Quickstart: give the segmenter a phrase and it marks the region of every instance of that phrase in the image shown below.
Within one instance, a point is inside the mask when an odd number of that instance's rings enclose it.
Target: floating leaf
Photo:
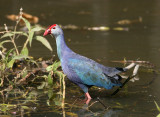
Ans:
[[[123,27],[116,27],[114,28],[113,29],[113,30],[120,31],[129,31],[129,28],[125,27],[127,28]]]
[[[93,30],[98,31],[96,30],[102,31],[106,31],[110,30],[110,28],[105,26],[101,26],[99,27],[89,27],[88,30]]]
[[[31,26],[29,21],[22,17],[22,20],[25,22],[26,26],[30,32],[31,29]]]
[[[22,55],[28,56],[28,52],[29,54],[28,49],[27,47],[24,47],[21,52],[21,56]]]
[[[36,40],[40,41],[40,42],[46,46],[50,51],[53,51],[51,46],[49,42],[48,43],[47,39],[41,36],[36,36]]]
[[[75,113],[71,112],[66,112],[66,114],[72,117],[77,117],[79,116]]]

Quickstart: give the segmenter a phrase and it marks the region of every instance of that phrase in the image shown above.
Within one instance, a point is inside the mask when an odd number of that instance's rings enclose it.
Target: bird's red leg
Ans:
[[[86,100],[86,104],[89,104],[90,100],[92,99],[88,92],[86,94],[85,92]]]

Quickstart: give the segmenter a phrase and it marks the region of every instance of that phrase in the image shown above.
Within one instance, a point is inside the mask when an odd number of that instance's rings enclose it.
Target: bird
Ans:
[[[92,98],[91,97],[88,91],[89,88],[93,86],[101,87],[107,89],[111,89],[115,86],[120,86],[122,85],[121,81],[122,77],[119,74],[119,73],[124,72],[136,65],[133,63],[128,66],[124,68],[116,67],[108,67],[98,63],[95,61],[91,59],[76,53],[69,48],[66,43],[65,40],[63,31],[58,24],[53,24],[46,29],[43,35],[43,36],[50,35],[50,34],[54,36],[56,41],[57,49],[57,53],[60,60],[62,69],[64,73],[70,81],[77,85],[84,91],[86,99],[86,103],[88,104]]]

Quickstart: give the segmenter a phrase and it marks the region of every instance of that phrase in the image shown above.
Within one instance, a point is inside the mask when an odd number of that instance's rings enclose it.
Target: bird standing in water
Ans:
[[[87,102],[88,104],[91,99],[91,97],[89,93],[88,94],[88,89],[92,86],[102,87],[108,89],[110,89],[115,86],[121,86],[121,81],[120,83],[121,77],[120,75],[117,75],[122,72],[124,72],[134,66],[136,65],[133,63],[127,67],[123,68],[119,68],[107,67],[96,62],[95,61],[88,58],[75,53],[66,45],[64,37],[64,34],[62,30],[57,24],[53,24],[44,32],[44,36],[51,34],[55,37],[57,48],[57,53],[61,63],[62,69],[64,73],[68,78],[71,81],[77,85],[84,91],[87,98],[86,104]]]

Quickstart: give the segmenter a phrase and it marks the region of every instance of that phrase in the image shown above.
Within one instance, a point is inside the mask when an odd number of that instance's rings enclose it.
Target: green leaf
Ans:
[[[48,96],[50,100],[53,96],[53,90],[51,89],[48,90]]]
[[[23,55],[28,56],[28,52],[29,54],[28,49],[27,47],[23,48],[21,51],[21,55]]]
[[[57,74],[59,78],[63,78],[63,74],[64,76],[63,72],[59,71],[54,72]]]
[[[20,106],[24,109],[27,110],[31,110],[31,108],[27,106]]]
[[[30,30],[35,32],[38,31],[45,30],[45,29],[39,26],[37,26],[33,28]]]
[[[48,83],[49,85],[53,85],[53,81],[51,73],[49,73],[48,78]]]
[[[67,115],[73,117],[77,117],[79,116],[75,113],[71,112],[66,112]]]
[[[14,63],[16,59],[29,58],[28,56],[24,55],[16,55],[18,56],[14,56],[7,64],[7,67],[10,68],[12,68]],[[12,50],[12,49],[8,52],[9,54]],[[7,59],[8,61],[8,56]]]
[[[30,62],[35,64],[36,66],[37,64],[37,68],[39,66],[37,62],[35,60],[31,59],[29,59]],[[31,57],[30,56],[30,58],[31,58]]]
[[[10,49],[7,53],[5,57],[6,63],[8,61],[9,55],[14,49],[15,48],[11,49]]]
[[[58,62],[55,61],[52,65],[49,65],[46,69],[48,72],[53,70],[55,72],[60,65],[61,65],[60,61]]]
[[[13,59],[19,59],[17,60],[24,58],[30,58],[28,56],[24,55],[16,55],[18,56],[14,56]]]
[[[2,37],[1,35],[1,39],[7,37],[9,37],[15,35],[11,32],[7,32],[9,33],[5,33]]]
[[[9,85],[10,83],[13,87],[14,83],[11,81],[9,81]]]
[[[22,78],[25,78],[28,73],[28,72],[29,71],[25,70],[22,75]]]
[[[59,66],[61,65],[60,61],[58,62],[55,61],[53,64],[53,71],[56,71]]]
[[[2,37],[1,35],[1,39],[6,37],[10,37],[16,34],[23,34],[23,32],[9,32],[5,33]]]
[[[158,114],[157,117],[160,117],[160,114]]]
[[[30,32],[31,29],[31,26],[29,21],[22,17],[22,20],[25,22],[26,26]]]
[[[21,34],[19,34],[27,37],[28,37],[28,34],[24,32]]]
[[[158,111],[160,112],[160,108],[156,102],[155,100],[154,102],[156,106]]]
[[[34,33],[34,31],[29,31],[29,35],[28,40],[29,38],[30,48],[31,46]]]
[[[1,42],[0,43],[0,47],[3,46],[4,42],[5,43],[11,42],[11,40],[5,40]]]
[[[12,68],[15,61],[15,59],[13,59],[7,63],[7,67],[10,68]]]
[[[46,84],[46,82],[42,82],[41,85],[37,86],[37,89],[44,89],[44,88]]]
[[[48,72],[52,70],[53,69],[53,65],[49,65],[46,69]]]
[[[36,36],[36,40],[40,41],[43,45],[44,45],[51,51],[53,51],[51,46],[49,42],[48,43],[47,39],[41,36]]]

